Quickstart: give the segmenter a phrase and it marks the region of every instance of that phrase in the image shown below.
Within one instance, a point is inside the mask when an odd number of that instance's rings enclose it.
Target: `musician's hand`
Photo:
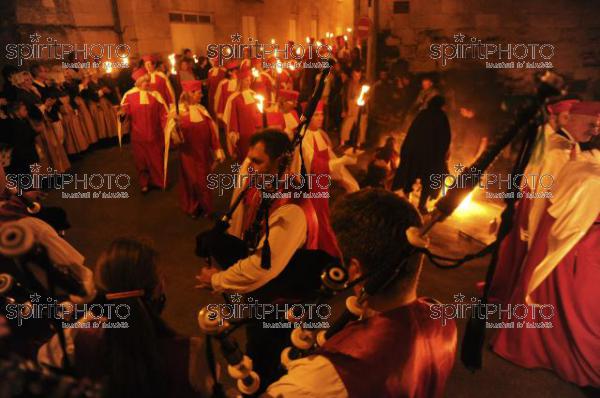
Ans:
[[[214,267],[202,267],[200,274],[195,277],[198,283],[195,286],[195,288],[200,289],[207,289],[212,290],[212,286],[211,281],[212,275],[220,271]]]

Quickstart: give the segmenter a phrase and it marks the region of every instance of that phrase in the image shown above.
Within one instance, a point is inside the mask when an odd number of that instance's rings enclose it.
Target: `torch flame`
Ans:
[[[308,36],[307,35],[306,39],[305,39],[307,44],[311,43],[310,42],[310,37]]]
[[[169,55],[168,58],[171,64],[171,65],[170,73],[176,76],[177,72],[175,68],[175,54],[173,53]]]
[[[274,45],[275,44],[275,40],[273,37],[271,40],[271,44]]]
[[[347,43],[348,39],[348,36],[346,35],[342,36],[344,37],[344,41],[346,41]]]
[[[194,54],[193,57],[195,63],[198,63],[198,59],[196,54]]]
[[[282,65],[280,61],[278,59],[276,62],[276,70],[277,74],[281,74],[282,72]]]
[[[257,106],[258,110],[262,113],[264,112],[264,101],[265,97],[264,96],[259,94],[255,94],[254,97],[257,101]]]
[[[252,75],[254,78],[258,78],[259,77],[259,73],[257,69],[253,67],[252,70]]]
[[[129,58],[126,56],[122,58],[122,61],[125,66],[128,66],[129,64]]]
[[[352,32],[352,28],[349,27],[346,29],[348,33],[351,33]]]
[[[471,191],[463,200],[457,208],[456,210],[460,212],[463,212],[468,209],[470,205],[472,202],[473,195],[473,191]]]
[[[105,62],[105,70],[107,74],[110,74],[111,73],[113,69],[112,67],[112,63],[110,62]]]
[[[364,106],[365,104],[365,100],[366,92],[367,94],[370,89],[370,86],[368,85],[362,85],[360,94],[357,100],[357,105],[360,106]]]

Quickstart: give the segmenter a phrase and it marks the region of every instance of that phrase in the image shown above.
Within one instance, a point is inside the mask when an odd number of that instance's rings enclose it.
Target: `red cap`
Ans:
[[[253,58],[251,62],[252,67],[258,67],[262,66],[262,59],[258,58]]]
[[[266,115],[267,123],[267,127],[274,127],[283,129],[285,127],[285,123],[284,116],[282,112],[267,112]]]
[[[575,115],[600,116],[600,101],[584,101],[573,104],[570,110],[570,115]]]
[[[299,96],[299,92],[294,90],[280,90],[279,93],[279,98],[285,101],[289,101],[293,102],[297,101]]]
[[[202,90],[202,81],[198,80],[188,80],[186,81],[182,81],[181,83],[183,91],[187,92],[200,91]]]
[[[225,66],[227,70],[232,70],[240,67],[240,61],[237,59],[233,59],[229,61],[228,61]]]
[[[156,58],[152,55],[145,55],[141,57],[144,62],[155,62],[156,60]]]
[[[141,68],[139,68],[134,71],[131,76],[134,81],[136,81],[147,74],[147,70],[143,67]]]
[[[579,100],[575,99],[568,99],[570,100],[565,100],[554,103],[547,105],[547,109],[550,114],[552,114],[556,115],[563,112],[568,112],[574,104],[579,102]]]

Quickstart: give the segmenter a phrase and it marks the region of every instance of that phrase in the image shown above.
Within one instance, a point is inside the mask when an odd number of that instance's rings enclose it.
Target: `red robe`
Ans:
[[[208,91],[208,109],[212,116],[215,117],[217,113],[216,109],[215,98],[217,88],[220,82],[224,79],[225,75],[226,69],[222,67],[214,67],[209,70],[207,81]]]
[[[260,73],[259,77],[254,80],[250,88],[255,91],[255,92],[264,96],[265,100],[271,103],[275,102],[275,96],[274,87],[275,83],[272,77],[268,73],[264,71]]]
[[[156,71],[150,74],[150,86],[151,90],[159,92],[161,96],[166,103],[170,107],[175,101],[175,94],[173,89],[167,77],[164,73]]]
[[[188,113],[181,116],[180,121],[180,128],[183,135],[183,142],[180,146],[180,205],[186,213],[193,214],[200,208],[207,214],[212,211],[212,197],[211,192],[207,187],[207,176],[210,172],[216,151],[222,151],[219,142],[216,126],[205,108],[200,105],[191,105]]]
[[[255,132],[263,127],[263,115],[259,110],[252,90],[245,90],[242,92],[237,92],[231,95],[224,110],[223,121],[225,122],[227,135],[234,132],[239,134],[239,139],[234,148],[230,148],[230,156],[236,156],[238,160],[243,160],[246,156],[249,148],[250,138]]]
[[[219,83],[216,90],[215,99],[216,113],[218,118],[223,120],[226,105],[230,96],[237,92],[237,79],[222,79]]]
[[[600,257],[598,253],[600,246],[600,203],[596,200],[600,192],[600,152],[596,151],[598,158],[595,163],[577,161],[569,162],[555,180],[559,184],[553,192],[554,196],[548,202],[510,301],[511,304],[535,303],[546,306],[546,318],[542,318],[539,312],[529,311],[524,319],[504,319],[508,321],[537,323],[548,322],[547,327],[529,328],[525,326],[508,329],[500,329],[494,340],[494,351],[503,357],[523,367],[551,369],[564,379],[580,386],[600,387],[600,351],[599,347],[600,313],[596,307],[600,299]]]
[[[139,182],[142,187],[146,187],[150,184],[154,186],[164,188],[166,183],[164,173],[166,146],[169,135],[167,131],[168,110],[167,106],[159,93],[152,91],[141,91],[135,87],[124,94],[121,104],[126,113],[131,119],[131,144],[135,165],[138,172]]]
[[[453,367],[457,342],[457,331],[454,320],[443,325],[441,319],[432,319],[430,306],[432,302],[422,298],[410,304],[358,321],[350,323],[338,333],[331,337],[317,353],[329,359],[340,377],[350,397],[357,398],[367,397],[392,398],[400,397],[413,398],[441,398],[444,393],[445,385]]]

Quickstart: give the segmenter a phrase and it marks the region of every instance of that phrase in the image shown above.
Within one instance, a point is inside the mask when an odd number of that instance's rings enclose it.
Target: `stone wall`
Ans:
[[[594,0],[409,0],[409,13],[394,13],[394,0],[379,0],[381,29],[389,29],[396,40],[392,40],[399,48],[401,57],[407,60],[413,72],[442,71],[451,68],[486,68],[485,61],[470,62],[465,60],[454,60],[445,66],[430,57],[430,44],[435,43],[455,43],[454,35],[461,32],[468,38],[475,37],[485,43],[551,43],[556,52],[550,61],[558,72],[565,75],[576,85],[588,92],[600,76],[600,19],[598,13],[600,1]],[[517,81],[527,80],[534,70],[509,68],[497,72]],[[362,0],[359,15],[366,15],[366,1]]]

